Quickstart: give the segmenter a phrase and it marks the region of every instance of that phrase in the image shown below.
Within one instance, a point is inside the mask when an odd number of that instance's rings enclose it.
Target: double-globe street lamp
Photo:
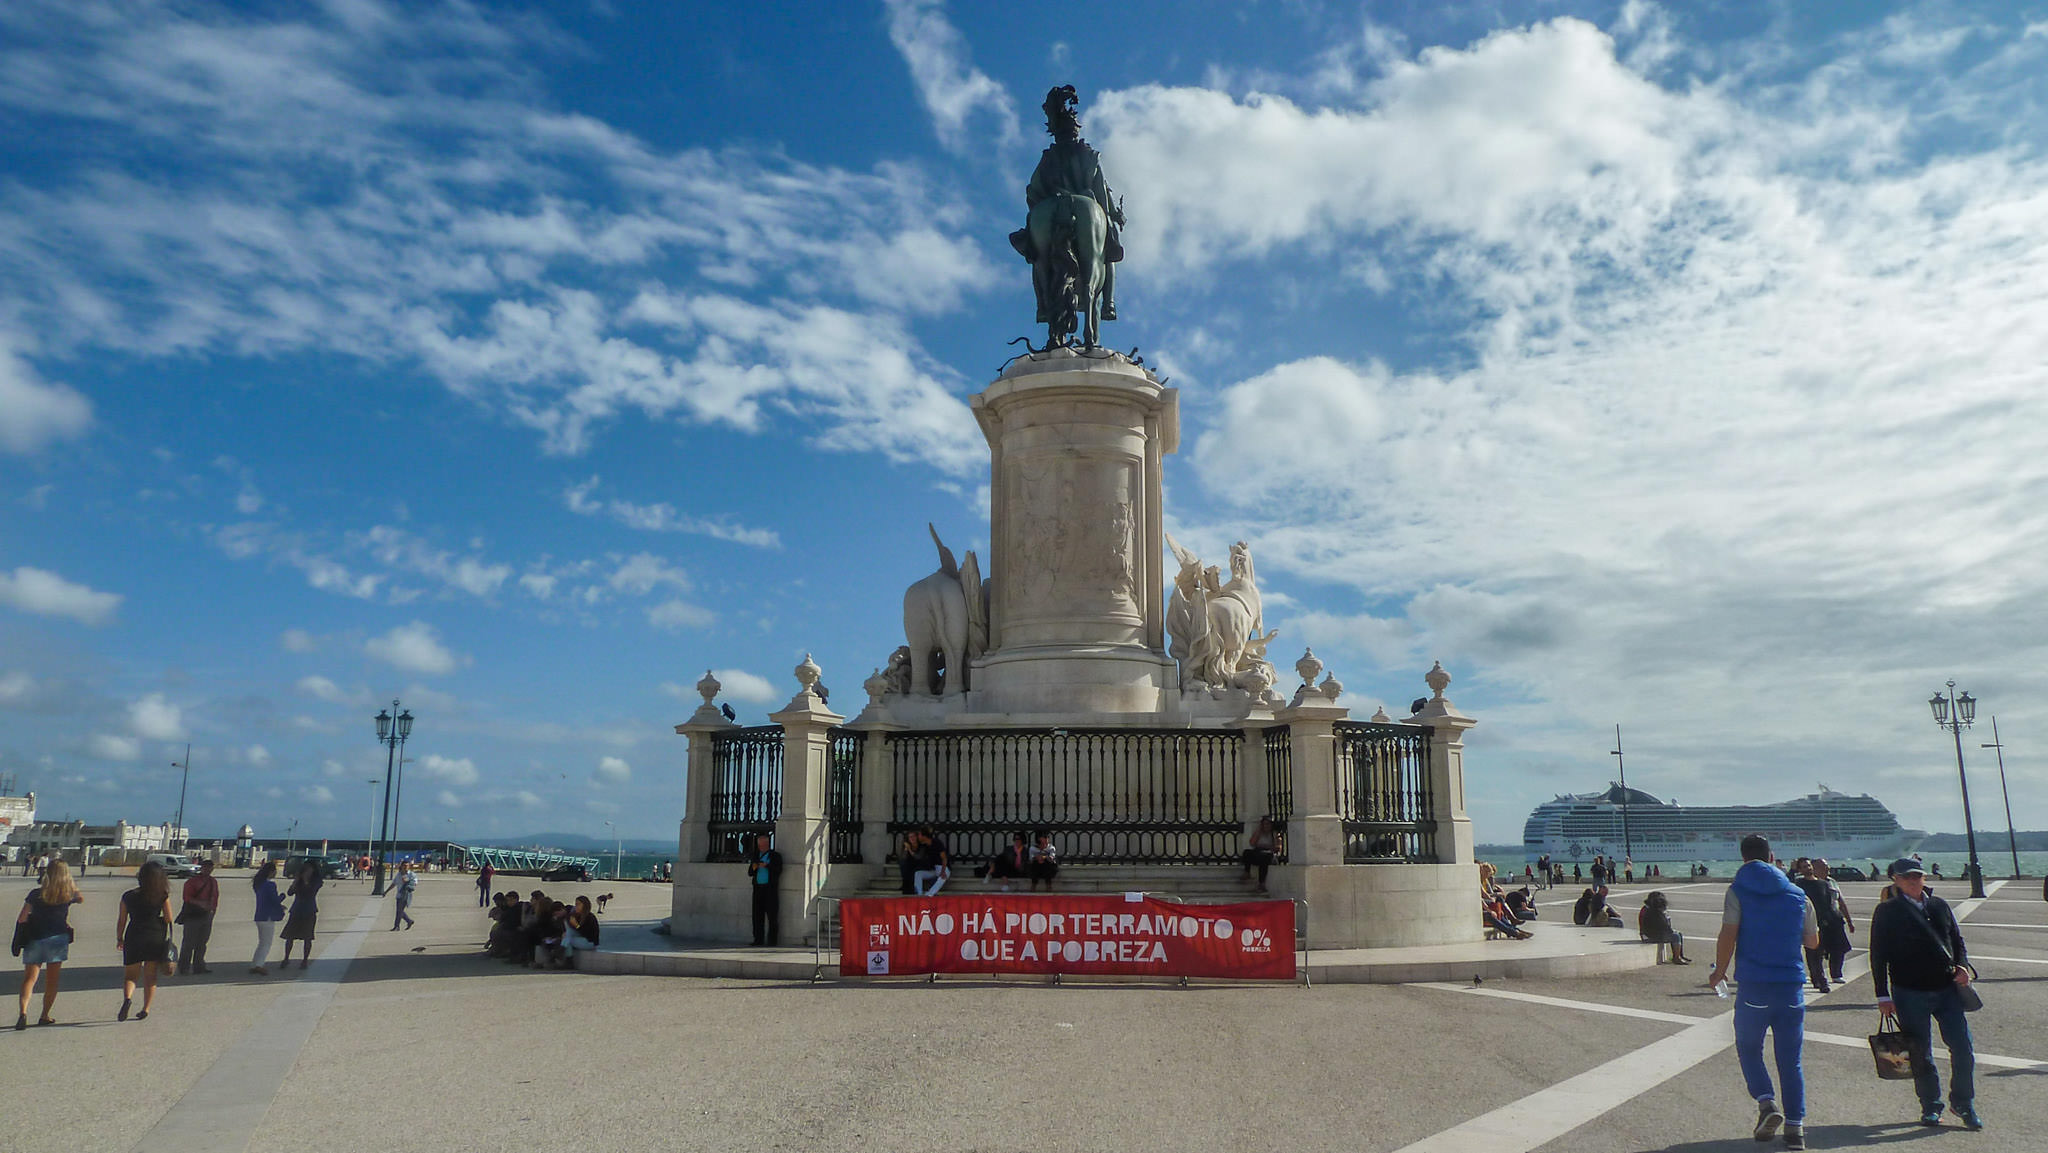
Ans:
[[[383,810],[377,847],[373,853],[375,872],[372,895],[382,896],[386,890],[385,852],[389,846],[388,838],[391,818],[391,792],[398,751],[409,737],[414,719],[408,710],[401,711],[399,699],[394,699],[391,710],[382,710],[375,716],[377,739],[387,747],[387,772],[384,779],[385,784]]]
[[[1938,692],[1928,701],[1938,726],[1951,732],[1954,737],[1959,780],[1962,796],[1969,856],[1970,892],[1972,898],[1983,898],[1985,894],[1975,839],[1970,800],[1960,735],[1962,730],[1972,726],[1977,702],[1966,692],[1956,694],[1954,680],[1946,682],[1947,694]]]

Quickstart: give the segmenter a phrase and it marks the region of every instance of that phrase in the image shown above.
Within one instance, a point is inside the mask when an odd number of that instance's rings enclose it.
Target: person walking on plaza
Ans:
[[[395,887],[394,919],[391,931],[399,931],[401,919],[406,930],[413,928],[414,922],[408,911],[417,888],[417,876],[413,869],[413,863],[408,861],[401,864]]]
[[[783,866],[783,856],[771,846],[771,835],[764,833],[757,836],[756,851],[747,866],[752,893],[751,920],[752,942],[755,947],[772,946],[779,944],[779,884]]]
[[[283,929],[284,951],[282,967],[288,969],[293,941],[302,942],[301,971],[309,966],[311,946],[315,936],[318,915],[317,894],[323,883],[319,862],[309,859],[303,865],[299,874],[291,883],[286,895],[293,899]]]
[[[495,874],[495,868],[487,861],[481,868],[478,875],[477,884],[480,908],[486,908],[490,905],[492,880]]]
[[[257,942],[249,971],[253,975],[268,975],[266,963],[278,926],[285,916],[285,905],[275,880],[278,869],[276,860],[266,860],[251,881],[255,902],[254,923],[257,934]]]
[[[117,947],[122,950],[124,970],[123,999],[116,1021],[128,1020],[138,978],[143,984],[143,1006],[136,1019],[146,1019],[151,1008],[161,970],[172,963],[170,928],[172,921],[167,878],[163,864],[150,860],[138,869],[136,886],[123,894],[117,915]]]
[[[1940,897],[1927,892],[1921,864],[1909,858],[1900,858],[1888,870],[1897,894],[1877,907],[1870,920],[1870,961],[1881,1019],[1895,1018],[1911,1042],[1913,1077],[1921,1108],[1920,1124],[1938,1126],[1943,1112],[1940,1076],[1932,1060],[1932,1027],[1937,1024],[1951,1062],[1950,1106],[1967,1129],[1979,1130],[1985,1126],[1975,1107],[1974,1052],[1966,1011],[1974,993],[1966,947],[1953,911]]]
[[[56,1024],[50,1012],[59,991],[62,970],[74,932],[68,924],[69,907],[84,901],[71,877],[67,863],[58,858],[45,869],[41,886],[30,891],[18,916],[13,952],[23,957],[24,970],[19,993],[19,1010],[15,1030],[27,1029],[27,1008],[40,976],[48,969],[38,1026]]]
[[[1767,838],[1751,833],[1740,842],[1743,861],[1725,897],[1715,963],[1707,984],[1716,986],[1730,976],[1732,959],[1739,982],[1734,1018],[1735,1046],[1748,1089],[1758,1106],[1753,1134],[1758,1141],[1766,1141],[1783,1127],[1786,1149],[1803,1151],[1806,1105],[1802,1063],[1805,984],[1804,950],[1818,947],[1819,933],[1815,912],[1804,894],[1772,861]],[[1762,1055],[1766,1030],[1772,1035],[1782,1097],[1782,1109]]]
[[[182,905],[176,920],[182,927],[179,969],[188,974],[202,974],[210,971],[206,963],[206,952],[219,902],[219,884],[213,875],[214,865],[211,860],[202,862],[199,872],[185,882],[182,892]]]

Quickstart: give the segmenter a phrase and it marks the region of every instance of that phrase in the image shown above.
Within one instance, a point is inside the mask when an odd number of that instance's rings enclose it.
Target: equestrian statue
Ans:
[[[1116,319],[1114,300],[1115,263],[1124,258],[1119,232],[1125,222],[1120,199],[1114,198],[1102,174],[1099,155],[1080,135],[1075,88],[1069,85],[1051,89],[1043,105],[1053,143],[1045,149],[1026,189],[1027,226],[1009,235],[1013,247],[1032,265],[1038,322],[1049,325],[1048,347],[1075,345],[1091,350],[1099,346],[1099,321]]]

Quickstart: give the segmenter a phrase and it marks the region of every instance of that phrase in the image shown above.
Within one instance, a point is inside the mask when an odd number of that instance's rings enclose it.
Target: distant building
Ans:
[[[24,796],[0,796],[0,856],[19,852],[22,841],[16,834],[35,824],[35,794],[31,791]]]
[[[93,863],[109,851],[159,852],[172,851],[186,842],[188,830],[171,824],[143,825],[120,821],[112,825],[88,825],[81,821],[36,821],[14,835],[9,847],[24,846],[29,856],[49,852],[80,863]]]

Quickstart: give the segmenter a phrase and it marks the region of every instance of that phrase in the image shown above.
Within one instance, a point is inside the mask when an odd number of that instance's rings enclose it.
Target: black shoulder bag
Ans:
[[[1950,970],[1952,979],[1955,970],[1960,967],[1967,967],[1971,973],[1973,984],[1958,987],[1957,991],[1966,1012],[1974,1012],[1983,1008],[1983,1001],[1974,983],[1978,973],[1973,965],[1958,966],[1946,943],[1932,924],[1925,910],[1902,897],[1910,915],[1934,943]]]

